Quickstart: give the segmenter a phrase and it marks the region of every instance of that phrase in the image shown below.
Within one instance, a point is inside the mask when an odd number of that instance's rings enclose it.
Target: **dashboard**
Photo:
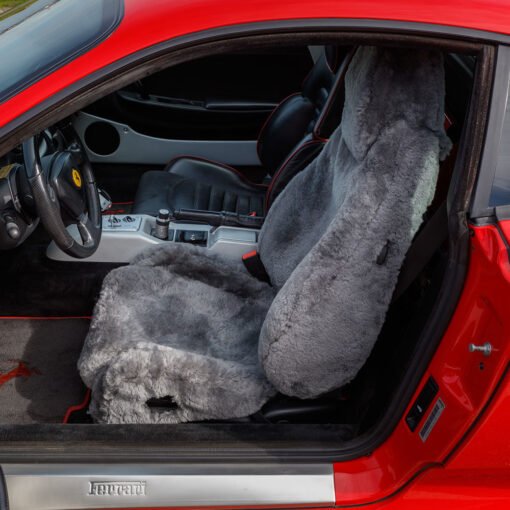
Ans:
[[[0,250],[12,249],[18,246],[30,236],[39,224],[39,218],[32,191],[31,186],[28,180],[24,165],[23,146],[19,145],[11,151],[0,158]],[[39,154],[43,167],[47,167],[53,156],[60,151],[65,150],[66,144],[62,134],[58,128],[51,128],[41,133],[39,140]]]

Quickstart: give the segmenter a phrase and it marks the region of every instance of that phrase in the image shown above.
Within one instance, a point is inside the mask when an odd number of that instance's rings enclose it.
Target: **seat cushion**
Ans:
[[[133,212],[137,214],[157,215],[159,209],[166,208],[172,211],[180,209],[189,209],[215,211],[226,211],[244,214],[249,214],[254,212],[259,216],[263,215],[264,200],[267,187],[250,182],[234,169],[225,165],[194,157],[184,157],[171,161],[165,171],[154,171],[146,172],[142,177],[134,202]]]
[[[256,412],[276,392],[265,377],[258,358],[258,336],[265,315],[274,297],[274,291],[268,284],[258,281],[247,273],[241,263],[224,259],[217,255],[208,255],[204,249],[186,244],[169,243],[146,251],[127,266],[116,269],[106,277],[78,366],[83,380],[92,390],[91,414],[96,421],[106,423],[173,423],[209,419],[221,419],[246,416]],[[148,406],[147,401],[169,397],[174,404],[166,409]]]

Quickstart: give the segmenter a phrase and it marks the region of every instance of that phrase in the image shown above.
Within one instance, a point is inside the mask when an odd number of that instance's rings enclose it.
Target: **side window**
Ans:
[[[507,93],[501,140],[499,147],[499,151],[497,159],[495,176],[491,191],[489,203],[490,207],[496,207],[504,205],[510,205],[510,103]]]

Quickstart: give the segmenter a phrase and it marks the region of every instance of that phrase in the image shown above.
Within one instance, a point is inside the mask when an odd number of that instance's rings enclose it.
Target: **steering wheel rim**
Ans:
[[[44,226],[53,240],[62,251],[75,258],[88,258],[97,250],[101,238],[102,222],[99,196],[95,179],[90,162],[77,134],[72,129],[72,143],[69,150],[61,153],[69,152],[75,161],[79,155],[80,160],[77,168],[73,168],[73,173],[78,172],[78,180],[83,188],[84,201],[83,212],[72,219],[68,224],[75,224],[78,229],[82,243],[78,242],[69,232],[62,217],[61,202],[57,193],[43,169],[39,152],[41,135],[36,135],[23,143],[23,153],[26,174],[32,190],[34,200],[41,222]]]

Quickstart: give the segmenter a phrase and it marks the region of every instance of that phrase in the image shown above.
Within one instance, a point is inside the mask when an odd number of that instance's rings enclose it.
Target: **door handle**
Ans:
[[[481,353],[485,356],[487,357],[491,355],[492,351],[492,345],[488,342],[487,342],[482,345],[475,345],[474,343],[470,343],[468,347],[470,353],[476,352],[480,352]]]

